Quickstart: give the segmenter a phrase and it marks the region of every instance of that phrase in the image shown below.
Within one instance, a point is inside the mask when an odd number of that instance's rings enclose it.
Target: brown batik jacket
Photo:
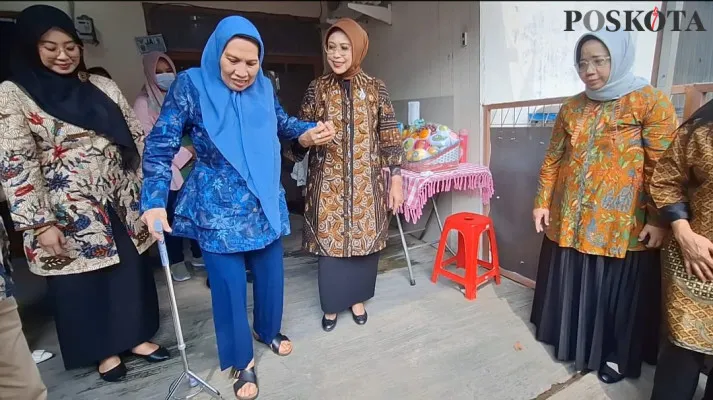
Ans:
[[[390,99],[384,83],[361,72],[348,84],[330,73],[311,82],[304,97],[301,110],[301,119],[315,121],[333,121],[337,132],[334,141],[325,145],[312,148],[309,155],[303,240],[304,249],[314,254],[335,257],[348,257],[369,255],[384,248],[388,237],[389,213],[387,206],[387,186],[382,173],[382,167],[400,167],[404,154],[399,131]]]

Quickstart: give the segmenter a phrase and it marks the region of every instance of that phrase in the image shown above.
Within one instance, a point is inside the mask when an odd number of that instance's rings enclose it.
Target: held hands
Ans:
[[[62,256],[66,255],[66,248],[67,242],[65,237],[61,230],[54,226],[52,226],[40,231],[39,235],[36,235],[39,245],[44,251],[53,256]]]
[[[706,282],[713,281],[713,243],[705,237],[695,233],[690,227],[688,221],[684,220],[677,220],[672,225],[675,237],[681,248],[684,259],[684,265],[688,274],[697,276],[701,281]]]
[[[300,145],[305,148],[322,145],[332,141],[336,133],[336,129],[331,121],[324,123],[319,121],[316,127],[309,129],[298,138]]]
[[[545,226],[549,226],[549,219],[550,215],[549,213],[549,209],[545,208],[537,208],[533,210],[533,217],[535,228],[537,233],[544,232]]]
[[[656,227],[652,225],[646,224],[643,228],[638,238],[639,242],[644,242],[647,248],[658,248],[662,245],[668,229]],[[646,238],[648,235],[648,240],[646,243]]]
[[[167,213],[165,208],[151,208],[153,209],[146,210],[141,217],[141,219],[148,227],[149,231],[156,240],[162,240],[162,234],[155,231],[154,226],[155,221],[161,221],[162,227],[164,233],[169,233],[173,231],[171,229],[167,219]]]

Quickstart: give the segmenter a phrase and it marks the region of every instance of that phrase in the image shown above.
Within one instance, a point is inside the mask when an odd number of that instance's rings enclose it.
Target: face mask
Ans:
[[[156,80],[157,86],[161,89],[165,91],[168,91],[172,83],[174,82],[175,78],[175,73],[161,73],[156,75]]]

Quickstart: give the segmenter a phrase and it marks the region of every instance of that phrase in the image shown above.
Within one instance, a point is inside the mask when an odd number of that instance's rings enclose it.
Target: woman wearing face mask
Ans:
[[[283,303],[283,254],[281,236],[291,233],[284,191],[280,183],[280,146],[278,138],[293,139],[300,137],[305,145],[322,145],[332,140],[333,132],[322,123],[302,122],[287,115],[278,102],[273,86],[261,69],[264,47],[257,29],[245,18],[232,16],[222,20],[208,40],[199,67],[180,73],[168,94],[157,122],[147,139],[143,168],[145,176],[141,204],[144,220],[152,229],[155,221],[161,221],[164,232],[197,240],[202,250],[210,280],[214,321],[221,369],[231,368],[237,399],[255,399],[259,391],[253,356],[253,336],[278,355],[285,356],[292,352],[292,342],[280,332]],[[169,225],[165,208],[171,176],[171,161],[180,148],[180,140],[186,130],[190,136],[198,155],[194,169],[178,197],[172,229]],[[251,267],[253,276],[254,324],[252,333],[246,313],[246,266]]]
[[[577,370],[598,370],[600,380],[609,383],[640,375],[642,361],[656,362],[660,313],[660,272],[659,248],[667,232],[650,197],[650,183],[654,167],[675,136],[676,122],[675,110],[667,95],[632,73],[635,50],[629,31],[602,31],[585,34],[575,45],[574,61],[586,91],[565,101],[558,114],[540,174],[533,215],[536,232],[545,232],[541,252],[531,320],[536,326],[536,339],[555,346],[555,358],[565,361],[574,360]]]
[[[403,201],[400,167],[404,154],[393,108],[384,83],[362,71],[361,64],[368,51],[368,34],[353,20],[346,18],[339,20],[328,30],[324,44],[328,62],[333,72],[316,79],[309,85],[302,104],[302,118],[309,120],[328,120],[337,131],[334,141],[310,150],[303,236],[303,249],[319,256],[318,275],[320,299],[323,312],[322,327],[327,333],[336,327],[338,313],[350,308],[354,322],[360,325],[367,323],[367,313],[363,303],[374,296],[379,254],[386,245],[390,218],[389,211],[398,209]],[[383,166],[391,169],[389,191],[381,173]],[[299,154],[307,150],[294,149]]]
[[[114,82],[101,76],[86,74],[81,56],[81,43],[70,17],[54,7],[39,5],[27,8],[18,16],[16,24],[18,42],[11,61],[12,76],[0,85],[0,115],[1,181],[10,206],[15,229],[23,232],[26,255],[31,272],[45,277],[54,307],[54,317],[64,366],[69,369],[98,364],[98,372],[104,380],[115,381],[125,377],[127,370],[119,355],[128,351],[153,363],[170,358],[167,350],[148,341],[156,334],[159,324],[158,300],[152,271],[143,266],[140,255],[155,242],[139,216],[140,170],[144,133],[131,108]]]
[[[159,116],[164,99],[176,76],[174,63],[167,55],[161,52],[151,52],[143,56],[144,73],[146,81],[134,103],[134,110],[147,135],[153,128]],[[175,204],[178,192],[192,169],[195,159],[195,151],[192,145],[190,136],[186,134],[181,141],[181,146],[172,163],[172,177],[167,206],[169,223],[173,222]],[[189,280],[191,276],[184,260],[183,245],[183,238],[169,235],[165,239],[165,241],[171,266],[170,268],[172,277],[177,282]],[[190,240],[193,259],[189,262],[195,266],[204,267],[200,248],[195,240]]]

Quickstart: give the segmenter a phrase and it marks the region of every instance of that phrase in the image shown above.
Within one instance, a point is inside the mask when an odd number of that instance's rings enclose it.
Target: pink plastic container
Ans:
[[[465,129],[461,129],[458,133],[460,141],[460,148],[461,152],[460,156],[459,163],[466,163],[467,161],[467,151],[468,135],[468,131]]]

